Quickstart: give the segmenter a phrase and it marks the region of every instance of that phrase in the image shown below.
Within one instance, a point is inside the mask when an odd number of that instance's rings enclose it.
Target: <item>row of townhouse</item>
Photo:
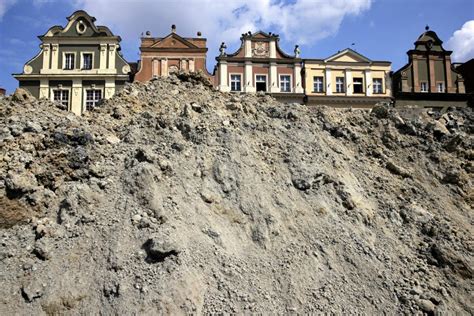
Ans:
[[[183,37],[177,34],[176,27],[172,26],[171,33],[164,37],[152,37],[150,32],[146,32],[141,39],[139,63],[129,63],[122,56],[120,49],[121,38],[113,34],[106,26],[95,26],[95,18],[82,11],[76,11],[69,18],[66,26],[53,26],[41,37],[41,51],[24,66],[23,73],[14,75],[19,81],[20,87],[27,89],[37,98],[47,98],[64,104],[71,111],[79,115],[98,104],[99,100],[109,98],[128,81],[146,81],[158,76],[167,76],[178,71],[202,71],[213,82],[216,89],[224,92],[245,93],[265,92],[285,102],[295,102],[316,105],[320,104],[345,107],[370,107],[378,102],[396,99],[397,105],[417,105],[435,107],[454,106],[465,106],[469,96],[465,93],[464,80],[459,69],[467,68],[466,72],[472,71],[472,66],[455,67],[451,62],[451,51],[446,51],[436,33],[428,29],[415,41],[415,49],[408,51],[409,63],[393,74],[391,70],[391,63],[387,61],[374,61],[351,49],[345,49],[325,59],[302,59],[297,45],[293,54],[287,54],[280,48],[278,34],[260,32],[242,34],[240,47],[236,52],[227,53],[225,42],[221,44],[213,73],[209,73],[206,68],[207,50],[206,40],[199,31],[195,37]]]

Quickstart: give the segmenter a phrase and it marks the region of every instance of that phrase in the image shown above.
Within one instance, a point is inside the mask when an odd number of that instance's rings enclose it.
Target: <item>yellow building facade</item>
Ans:
[[[323,105],[347,107],[347,106],[360,107],[371,107],[379,102],[387,102],[391,101],[391,82],[390,77],[391,67],[391,63],[386,61],[373,61],[351,49],[346,49],[325,59],[306,59],[304,63],[304,71],[303,71],[305,86],[306,103],[310,105]]]

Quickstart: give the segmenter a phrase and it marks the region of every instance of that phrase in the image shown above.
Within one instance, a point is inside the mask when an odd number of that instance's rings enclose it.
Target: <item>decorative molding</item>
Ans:
[[[24,66],[23,70],[24,74],[31,74],[33,72],[33,68],[29,65],[24,65]]]
[[[131,69],[129,65],[128,64],[122,67],[122,72],[123,74],[127,74],[131,72]]]
[[[76,24],[76,32],[81,35],[85,33],[87,29],[87,26],[85,25],[83,20],[78,20],[78,22]]]

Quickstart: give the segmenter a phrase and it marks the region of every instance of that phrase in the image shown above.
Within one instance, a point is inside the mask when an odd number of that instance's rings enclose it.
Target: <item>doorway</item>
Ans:
[[[267,76],[265,75],[256,75],[256,90],[257,92],[261,91],[266,92],[267,90]]]

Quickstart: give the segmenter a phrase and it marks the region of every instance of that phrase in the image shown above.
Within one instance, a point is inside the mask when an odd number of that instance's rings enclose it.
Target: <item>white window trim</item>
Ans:
[[[243,92],[243,73],[229,73],[228,76],[229,76],[228,79],[229,84],[230,92]],[[232,89],[232,85],[231,76],[233,75],[239,75],[240,77],[240,90],[233,91]]]
[[[385,94],[384,87],[384,79],[382,78],[372,78],[372,93],[378,95]],[[379,93],[375,92],[375,88],[374,90],[375,85],[375,83],[374,85],[375,80],[380,80],[381,82],[381,92]]]
[[[84,70],[89,71],[95,69],[94,67],[94,63],[95,53],[91,51],[83,51],[85,52],[80,52],[81,57],[80,60],[80,70]],[[91,54],[92,56],[92,68],[90,69],[84,69],[84,54]]]
[[[312,84],[313,91],[311,92],[316,93],[324,93],[325,91],[325,76],[323,75],[321,76],[313,76],[313,86]],[[322,80],[321,85],[322,83],[322,91],[317,91],[314,89],[316,81],[315,78],[321,78]]]
[[[429,91],[429,89],[428,82],[424,81],[420,81],[420,92],[424,93],[428,93]],[[425,92],[422,88],[424,82],[426,84],[426,88]]]
[[[68,52],[66,51],[62,53],[62,70],[66,70],[69,71],[73,70],[77,70],[76,65],[77,63],[76,52]],[[66,54],[73,54],[74,56],[74,67],[71,69],[66,69]]]
[[[87,105],[86,107],[87,97],[87,90],[100,90],[102,98],[100,99],[105,99],[105,91],[104,87],[82,86],[83,92],[83,97],[82,108],[82,112],[88,111],[87,110]]]
[[[280,88],[280,92],[283,93],[289,93],[293,92],[293,76],[290,74],[279,74],[278,78],[279,82],[278,83],[278,87]],[[290,78],[290,91],[281,91],[281,77],[283,76],[289,76]]]
[[[360,95],[362,95],[366,93],[365,85],[365,81],[363,77],[353,77],[352,80],[352,86],[353,94]],[[359,83],[355,83],[354,79],[362,79],[361,83],[360,81],[360,86],[362,87],[362,92],[355,92],[355,88],[354,90],[355,85],[358,85]]]
[[[255,90],[257,87],[257,76],[265,76],[266,80],[265,78],[266,87],[265,92],[268,93],[269,91],[269,85],[268,78],[268,74],[254,74],[254,76]]]
[[[335,79],[335,86],[334,90],[335,89],[333,93],[340,94],[346,93],[346,78],[341,76],[336,76]],[[342,84],[342,91],[337,91],[338,82],[337,81],[338,78],[342,78],[343,79]]]
[[[436,84],[436,91],[439,93],[444,93],[446,90],[445,82],[443,81],[437,81]],[[439,84],[442,84],[443,86],[443,87],[442,91],[439,91]]]
[[[69,112],[71,109],[72,90],[71,87],[66,87],[66,88],[55,86],[57,87],[51,87],[50,85],[50,98],[52,102],[56,102],[54,100],[54,91],[57,90],[64,90],[68,91],[68,104],[67,106]]]

